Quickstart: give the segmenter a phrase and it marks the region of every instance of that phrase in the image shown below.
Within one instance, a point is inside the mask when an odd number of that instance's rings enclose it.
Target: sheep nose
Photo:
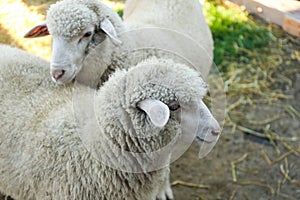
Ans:
[[[212,130],[211,133],[213,136],[219,136],[221,134],[220,130]]]
[[[53,70],[52,71],[52,77],[56,80],[60,79],[64,74],[65,72],[65,70],[61,69],[55,69]]]

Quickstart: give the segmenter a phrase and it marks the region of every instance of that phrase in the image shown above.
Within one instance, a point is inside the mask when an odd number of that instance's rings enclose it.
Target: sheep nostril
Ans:
[[[65,70],[60,69],[56,69],[52,71],[52,77],[56,80],[60,79],[64,74],[65,72]]]
[[[212,135],[216,136],[220,135],[221,132],[219,131],[212,130],[211,133]]]

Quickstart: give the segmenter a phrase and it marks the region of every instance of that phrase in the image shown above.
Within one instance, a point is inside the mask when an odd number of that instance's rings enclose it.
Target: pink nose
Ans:
[[[56,80],[60,79],[64,74],[65,72],[65,70],[59,69],[55,69],[53,70],[52,71],[52,77]]]

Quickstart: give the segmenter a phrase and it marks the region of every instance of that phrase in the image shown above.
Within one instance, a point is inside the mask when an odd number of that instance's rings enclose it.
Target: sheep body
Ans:
[[[151,183],[153,178],[157,183],[164,172],[155,172],[144,175],[126,173],[101,165],[87,150],[76,131],[77,124],[72,113],[72,88],[68,86],[61,87],[55,86],[49,78],[47,62],[20,50],[4,46],[0,46],[1,55],[0,76],[4,84],[0,89],[1,99],[1,107],[6,109],[1,113],[0,158],[1,171],[0,176],[0,191],[16,199],[124,199],[156,199],[152,192],[156,186]]]
[[[129,29],[147,27],[157,27],[164,28],[179,32],[197,43],[202,48],[205,50],[203,54],[198,55],[200,62],[196,64],[201,66],[201,72],[202,76],[206,77],[213,62],[213,39],[210,30],[203,14],[202,6],[199,2],[199,0],[189,0],[185,1],[179,0],[166,0],[162,1],[158,0],[127,0],[125,5],[124,14],[124,23]],[[178,45],[186,45],[179,42]],[[172,38],[168,41],[172,43]]]
[[[1,55],[5,61],[0,64],[0,78],[5,83],[0,89],[1,98],[0,103],[1,110],[0,133],[0,192],[11,196],[16,199],[154,199],[168,172],[167,167],[156,171],[141,173],[129,173],[109,167],[95,158],[82,141],[82,137],[78,131],[78,123],[73,114],[72,87],[67,85],[59,87],[51,84],[51,80],[47,76],[47,62],[37,58],[25,52],[5,46],[0,46]],[[155,129],[149,120],[141,110],[136,108],[137,103],[148,98],[157,99],[167,104],[175,99],[188,103],[191,97],[201,100],[206,91],[206,87],[198,73],[182,65],[169,60],[152,59],[139,64],[128,71],[118,71],[100,88],[95,97],[95,112],[100,128],[93,134],[95,142],[99,142],[97,150],[103,154],[111,155],[110,150],[106,144],[101,143],[105,137],[113,141],[116,145],[134,152],[146,152],[158,150],[169,142],[177,134],[182,134],[176,125],[177,121],[170,117],[168,124],[161,130],[159,135],[148,138],[135,138],[130,134],[134,129],[138,135],[147,133],[147,131]],[[87,123],[91,120],[87,118],[83,123]],[[20,61],[16,57],[25,59]]]

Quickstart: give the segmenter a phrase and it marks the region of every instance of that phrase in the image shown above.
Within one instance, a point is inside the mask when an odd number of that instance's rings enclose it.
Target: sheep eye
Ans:
[[[80,42],[86,38],[90,37],[92,35],[92,31],[88,31],[90,32],[87,32],[82,36],[78,42],[78,43],[82,43]]]
[[[172,102],[169,106],[170,111],[175,111],[179,109],[180,107],[180,105],[176,102]]]
[[[91,31],[87,32],[82,36],[85,37],[89,37],[93,34],[92,33]]]

